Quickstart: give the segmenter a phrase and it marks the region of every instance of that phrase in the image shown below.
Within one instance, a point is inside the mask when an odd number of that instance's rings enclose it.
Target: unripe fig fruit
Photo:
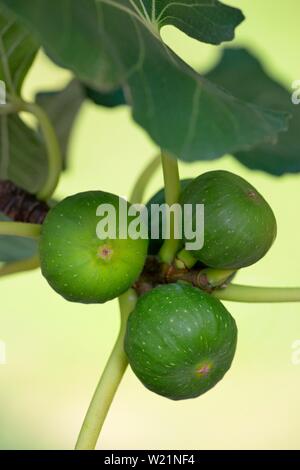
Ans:
[[[158,192],[153,195],[146,205],[148,212],[148,230],[149,242],[148,253],[152,255],[156,255],[159,251],[164,241],[162,237],[162,227],[161,216],[159,222],[159,228],[157,229],[159,234],[159,239],[151,239],[151,224],[152,220],[151,215],[151,205],[155,204],[160,205],[165,203],[165,192],[163,187]],[[191,179],[184,179],[180,181],[181,191],[193,180]],[[153,220],[153,225],[157,228],[156,220]]]
[[[234,320],[219,300],[204,292],[188,284],[182,283],[161,285],[148,292],[138,300],[136,307],[129,317],[125,341],[125,350],[134,373],[148,389],[158,394],[174,400],[186,399],[197,397],[209,390],[221,379],[230,367],[235,353],[237,338],[237,328]]]
[[[127,290],[137,278],[142,270],[147,253],[148,239],[127,239],[113,238],[99,239],[96,232],[97,225],[102,218],[96,215],[97,208],[103,204],[110,204],[116,215],[116,234],[118,238],[119,222],[119,196],[100,191],[91,191],[77,194],[66,198],[49,211],[42,228],[40,246],[40,256],[42,273],[54,290],[70,301],[86,303],[103,303],[118,296]],[[127,210],[129,205],[126,201],[122,200]],[[128,217],[129,221],[133,218]]]
[[[204,204],[204,247],[199,250],[191,251],[192,255],[209,267],[225,269],[236,269],[250,265],[256,262],[265,255],[275,240],[277,229],[275,216],[270,206],[252,185],[239,176],[227,171],[212,171],[203,174],[194,179],[184,190],[181,197],[181,204],[193,204],[193,218],[195,218],[195,204]]]

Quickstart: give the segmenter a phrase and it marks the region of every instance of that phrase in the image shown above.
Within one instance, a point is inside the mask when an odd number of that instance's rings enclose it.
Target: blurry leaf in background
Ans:
[[[36,193],[42,186],[46,177],[47,171],[47,158],[44,146],[42,141],[38,134],[33,129],[26,125],[20,117],[16,115],[10,115],[8,116],[1,116],[0,123],[1,127],[0,138],[0,178],[12,180],[15,184],[32,193]]]
[[[207,78],[230,92],[235,96],[240,99],[271,109],[283,111],[288,111],[292,117],[289,124],[289,131],[279,135],[278,143],[260,145],[246,152],[235,152],[234,155],[243,164],[252,169],[262,170],[275,175],[281,175],[285,173],[289,173],[300,172],[300,140],[299,136],[300,126],[300,107],[293,104],[291,100],[291,92],[273,79],[264,69],[261,63],[249,52],[245,49],[240,49],[226,48],[219,62],[214,69],[207,74]]]
[[[37,253],[37,241],[21,237],[7,236],[0,235],[0,262],[8,262],[15,261],[32,257]],[[2,213],[0,211],[0,221],[9,221],[10,219]]]
[[[122,85],[127,103],[132,106],[133,117],[149,134],[158,145],[183,160],[188,161],[217,158],[225,154],[247,149],[263,142],[275,142],[278,133],[287,128],[286,115],[269,111],[243,103],[205,80],[170,50],[162,41],[159,35],[159,27],[168,24],[175,24],[185,32],[203,41],[215,44],[233,37],[235,28],[244,18],[239,10],[225,6],[214,0],[200,0],[179,5],[166,1],[159,4],[160,8],[156,12],[157,2],[153,2],[151,10],[146,8],[146,2],[116,2],[89,0],[61,0],[57,2],[42,0],[30,0],[23,2],[16,0],[0,0],[24,20],[26,24],[35,30],[43,45],[50,54],[60,65],[70,68],[80,80],[102,91],[113,90]]]
[[[34,38],[27,29],[22,26],[0,3],[0,79],[5,82],[7,91],[18,94],[19,94],[25,77],[34,59],[39,48],[38,44]]]
[[[64,89],[37,93],[35,101],[47,114],[56,132],[62,153],[65,168],[67,165],[68,148],[72,130],[78,113],[85,99],[88,99],[97,105],[112,108],[117,106],[126,104],[123,90],[120,88],[115,91],[105,93],[94,89],[88,86],[76,79],[71,80]]]
[[[65,166],[66,164],[69,140],[75,120],[84,99],[84,92],[79,82],[74,79],[62,90],[47,92],[39,92],[36,96],[36,103],[44,109],[51,121],[56,132],[62,153]]]
[[[11,114],[7,115],[3,114],[0,117],[0,179],[10,179],[23,188],[33,192],[38,191],[42,184],[46,175],[47,167],[47,159],[42,141],[33,129],[26,125],[22,119],[16,115]],[[31,35],[29,31],[16,21],[15,17],[11,14],[0,4],[0,79],[4,81],[8,92],[19,94],[25,77],[33,61],[38,49],[38,45]]]

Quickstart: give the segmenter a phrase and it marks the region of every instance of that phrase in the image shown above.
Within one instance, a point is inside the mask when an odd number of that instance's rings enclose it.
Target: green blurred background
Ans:
[[[103,430],[99,448],[114,449],[276,449],[300,448],[300,366],[292,363],[292,343],[300,338],[300,304],[252,304],[227,303],[227,307],[237,320],[239,335],[237,353],[231,370],[213,390],[198,399],[175,402],[159,397],[146,390],[128,369],[116,396]],[[108,357],[118,329],[117,301],[98,306],[90,306],[68,303],[53,292],[37,271],[1,279],[0,339],[6,343],[7,364],[0,366],[0,449],[49,449],[72,448],[96,383]],[[157,150],[144,132],[132,122],[127,108],[108,110],[86,102],[77,120],[71,143],[69,169],[62,178],[56,194],[60,198],[74,193],[91,189],[100,189],[127,195],[139,172]],[[263,193],[275,211],[279,227],[277,241],[267,256],[256,265],[241,271],[237,282],[258,285],[299,285],[300,250],[299,193],[300,174],[278,178],[247,170],[228,156],[218,161],[193,164],[180,164],[181,177],[193,176],[210,169],[226,169],[237,173],[247,179]],[[227,2],[243,9],[247,19],[238,29],[234,44],[248,46],[264,61],[268,70],[290,89],[293,80],[300,79],[300,2],[296,0],[232,0]],[[197,42],[168,26],[163,32],[166,42],[190,64],[200,70],[206,71],[218,58],[220,49]],[[36,90],[57,88],[70,78],[67,72],[57,68],[40,54],[26,82],[26,98],[32,98]],[[151,183],[147,197],[162,185],[162,176],[158,173]]]

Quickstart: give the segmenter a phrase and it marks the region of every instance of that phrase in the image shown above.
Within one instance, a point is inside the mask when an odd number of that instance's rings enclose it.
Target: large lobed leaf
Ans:
[[[136,66],[140,56],[140,50],[139,31],[146,29],[157,39],[159,28],[167,24],[174,24],[188,34],[202,41],[215,44],[232,39],[234,35],[234,29],[244,18],[240,10],[226,6],[215,0],[185,0],[178,2],[159,0],[30,0],[23,1],[14,0],[0,0],[27,21],[37,32],[44,46],[58,63],[71,69],[82,79],[93,84],[97,87],[110,89],[115,88],[126,78],[131,68]],[[123,61],[119,50],[115,47],[113,39],[117,28],[123,33],[126,45],[130,47]],[[116,14],[122,12],[121,16]]]
[[[228,90],[241,99],[269,108],[276,110],[282,110],[289,111],[292,117],[290,123],[288,132],[284,133],[280,135],[277,143],[260,145],[246,152],[236,152],[235,155],[239,161],[250,168],[262,170],[275,175],[281,175],[285,173],[300,172],[300,141],[299,137],[300,123],[300,106],[292,103],[291,98],[291,92],[277,82],[266,72],[261,64],[250,52],[245,49],[237,49],[229,48],[224,50],[222,57],[216,67],[208,73],[207,77],[218,85]]]
[[[158,29],[165,25],[173,25],[190,36],[200,41],[216,45],[234,38],[234,30],[244,19],[242,12],[238,9],[227,6],[216,0],[188,0],[182,1],[158,0],[150,1],[143,2],[149,18],[152,23],[157,25]],[[136,1],[137,8],[141,8],[142,2]]]
[[[159,34],[159,27],[168,24],[173,24],[197,39],[212,43],[218,43],[232,38],[235,26],[244,19],[240,11],[212,0],[171,2],[167,1],[99,0],[28,0],[23,2],[16,0],[1,0],[22,18],[37,34],[44,47],[58,63],[73,70],[78,78],[101,91],[110,91],[121,85],[124,91],[127,103],[132,106],[133,117],[150,135],[157,144],[182,159],[188,161],[216,158],[224,154],[248,149],[262,142],[275,142],[277,134],[287,128],[286,116],[280,113],[265,110],[242,102],[204,79],[187,65],[163,43]]]

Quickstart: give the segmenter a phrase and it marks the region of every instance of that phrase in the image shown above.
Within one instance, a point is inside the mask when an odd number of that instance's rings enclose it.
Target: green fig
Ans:
[[[108,204],[115,210],[116,218],[116,234],[118,234],[119,224],[119,196],[100,191],[91,191],[77,194],[66,198],[50,210],[43,224],[39,248],[42,273],[54,290],[68,300],[76,302],[89,303],[102,303],[117,297],[128,289],[134,282],[142,271],[147,254],[148,240],[139,238],[134,240],[129,237],[124,239],[110,237],[99,239],[96,232],[97,225],[101,219],[96,214],[97,208],[103,204]],[[126,207],[130,207],[126,201],[122,200]]]
[[[209,267],[224,269],[236,269],[250,265],[256,262],[264,256],[270,248],[276,238],[277,228],[275,216],[270,206],[255,188],[242,178],[228,171],[212,171],[203,174],[194,179],[184,190],[181,196],[182,205],[193,204],[193,223],[195,227],[195,204],[204,204],[204,246],[200,249],[190,251],[193,256]]]
[[[130,364],[134,372],[143,384],[152,391],[158,394],[174,400],[186,399],[197,397],[209,390],[220,381],[230,367],[235,353],[237,338],[237,328],[234,319],[219,300],[204,292],[186,283],[179,283],[159,286],[140,297],[135,308],[129,317],[125,339],[125,350]]]

